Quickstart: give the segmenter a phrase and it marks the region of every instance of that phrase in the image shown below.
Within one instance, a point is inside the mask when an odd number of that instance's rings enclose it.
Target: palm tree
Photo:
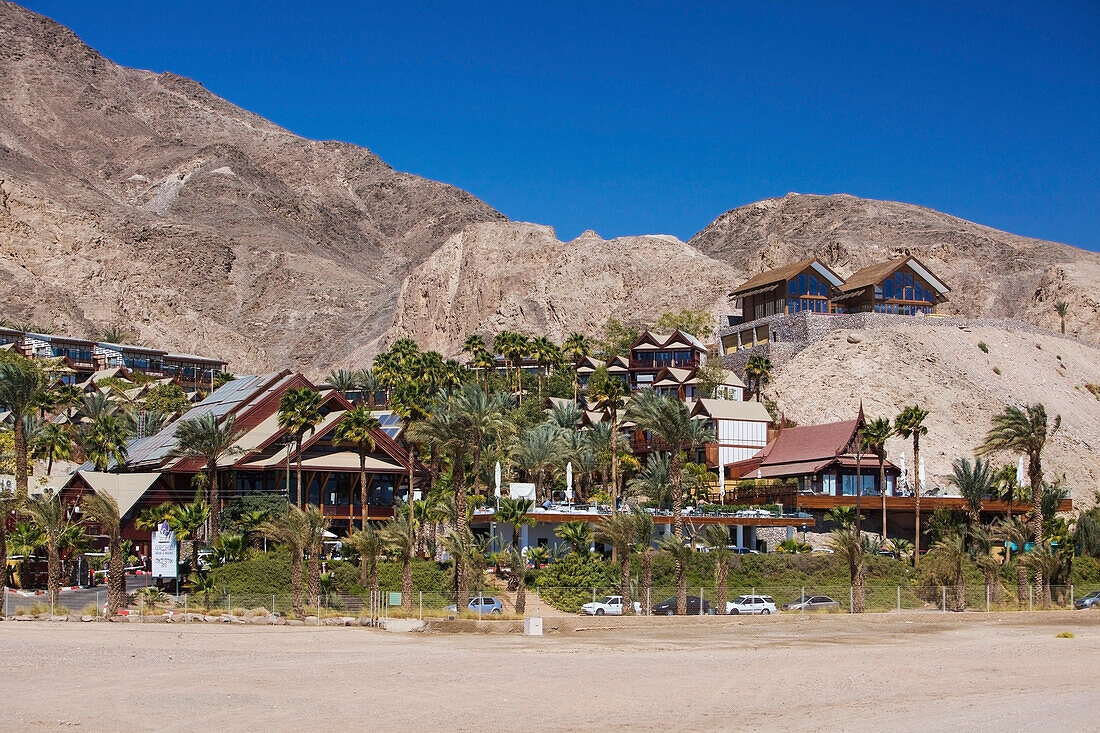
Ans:
[[[125,605],[126,597],[125,560],[123,556],[121,530],[121,518],[118,504],[110,495],[93,492],[84,496],[82,500],[82,507],[85,518],[96,523],[101,533],[108,537],[108,586],[107,613],[109,617],[116,615],[118,609]]]
[[[852,591],[852,613],[862,613],[865,609],[865,588],[864,583],[866,572],[866,558],[877,550],[876,542],[867,536],[856,532],[853,526],[835,530],[831,535],[827,545],[836,553],[843,557],[849,568]]]
[[[312,542],[313,532],[310,521],[305,512],[291,505],[285,512],[275,515],[263,524],[262,530],[269,538],[285,546],[290,554],[290,577],[293,613],[300,618],[304,616],[303,591],[303,564],[306,551]]]
[[[28,495],[29,456],[28,441],[25,431],[24,417],[34,413],[39,394],[45,389],[45,377],[42,371],[29,361],[20,358],[16,361],[0,364],[0,405],[4,405],[11,414],[13,425],[15,457],[15,495],[17,502],[26,502]]]
[[[1016,499],[1021,498],[1021,488],[1017,482],[1017,468],[1011,464],[1006,464],[996,471],[993,478],[996,495],[1006,501],[1007,507],[1007,518],[1012,519],[1013,504]]]
[[[877,418],[863,425],[862,438],[864,446],[879,459],[879,487],[881,499],[882,521],[881,537],[885,538],[887,534],[887,505],[886,498],[887,494],[885,476],[885,464],[887,456],[886,442],[894,433],[894,429],[888,418]]]
[[[258,509],[243,512],[239,515],[235,523],[237,528],[249,542],[252,546],[257,547],[259,546],[257,535],[263,523],[269,519],[271,514],[270,510]]]
[[[307,575],[306,579],[308,602],[311,607],[318,606],[320,602],[321,580],[321,560],[323,552],[325,535],[330,525],[330,521],[324,516],[321,510],[317,505],[307,504],[303,512],[307,529],[308,541],[305,548],[307,553]]]
[[[579,388],[578,369],[581,359],[588,356],[591,352],[591,346],[589,340],[584,335],[577,333],[571,333],[569,337],[565,340],[562,346],[562,352],[572,359],[573,371],[574,400],[575,404],[579,399]]]
[[[402,563],[402,608],[407,614],[412,612],[412,596],[413,592],[412,569],[412,559],[414,552],[415,527],[411,525],[406,514],[403,513],[386,523],[382,528],[380,533],[389,553],[398,557]]]
[[[953,606],[954,611],[963,611],[966,607],[966,598],[964,568],[964,563],[968,556],[965,530],[959,529],[948,534],[933,544],[932,550],[937,560],[954,579],[955,595]]]
[[[967,503],[969,524],[972,531],[980,524],[980,519],[984,498],[991,492],[993,484],[993,476],[990,463],[978,457],[973,464],[966,458],[955,459],[953,466],[953,474],[947,478],[948,482],[956,486]]]
[[[333,440],[337,445],[347,445],[352,447],[358,455],[360,470],[361,527],[366,527],[369,513],[369,487],[366,469],[366,460],[369,454],[377,449],[374,431],[381,429],[381,422],[365,407],[360,406],[348,411],[335,429]]]
[[[75,385],[60,385],[53,390],[54,394],[54,402],[57,407],[64,409],[64,413],[67,418],[71,419],[73,415],[73,409],[80,405],[82,401],[82,393],[79,387]]]
[[[1021,519],[1017,517],[1003,520],[998,524],[998,530],[1007,542],[1016,546],[1017,550],[1016,565],[1017,587],[1017,600],[1021,605],[1026,601],[1028,593],[1027,565],[1025,561],[1025,549],[1027,544],[1031,539],[1031,529],[1028,524]],[[1011,553],[1010,547],[1005,549]]]
[[[472,576],[478,566],[484,559],[484,551],[466,525],[461,530],[456,528],[445,535],[442,542],[443,549],[450,555],[453,586],[455,590],[457,608],[461,609],[467,606],[469,595],[469,584]]]
[[[536,517],[528,516],[535,504],[531,499],[503,497],[500,502],[500,506],[496,514],[496,521],[509,525],[512,529],[512,546],[521,549],[519,545],[522,527],[533,525],[537,522]]]
[[[560,361],[562,357],[561,349],[550,341],[546,336],[540,336],[532,341],[530,348],[530,353],[536,360],[538,371],[539,399],[541,403],[544,382],[549,373],[550,366]]]
[[[664,535],[658,542],[659,550],[671,556],[675,565],[675,576],[677,589],[676,594],[677,601],[676,606],[676,613],[683,616],[686,612],[687,600],[686,569],[694,552],[690,546],[684,544],[682,540],[674,535]]]
[[[511,458],[513,463],[533,477],[536,488],[536,498],[543,500],[543,480],[546,474],[561,464],[567,445],[560,429],[552,425],[542,424],[525,431],[518,436]]]
[[[114,414],[102,414],[87,426],[80,437],[81,446],[85,454],[94,464],[96,471],[106,472],[112,460],[118,465],[124,464],[128,454],[127,445],[131,432],[124,419]]]
[[[106,395],[98,391],[84,395],[80,408],[80,410],[86,418],[93,422],[97,421],[101,417],[107,415],[115,415],[118,411],[118,406]]]
[[[189,541],[191,545],[191,562],[190,566],[192,571],[198,571],[198,555],[200,534],[210,518],[210,506],[204,501],[198,499],[188,504],[178,505],[167,505],[169,513],[166,518],[170,526],[176,533],[180,541]],[[156,523],[152,527],[143,528],[155,529]]]
[[[36,434],[34,442],[34,455],[47,461],[47,475],[52,475],[52,467],[55,459],[68,460],[72,458],[74,444],[69,426],[55,423],[46,423]]]
[[[744,369],[746,378],[753,386],[753,390],[757,401],[760,402],[762,398],[761,393],[763,386],[770,381],[773,368],[774,368],[768,357],[761,353],[755,353],[748,359]]]
[[[837,524],[843,529],[854,529],[856,522],[856,512],[853,506],[839,506],[826,511],[824,515],[824,519]]]
[[[655,526],[654,517],[640,507],[635,507],[631,513],[635,534],[635,550],[639,557],[641,564],[641,570],[639,582],[640,593],[644,596],[643,615],[649,615],[651,610],[652,562],[657,551],[653,546],[653,535]]]
[[[347,541],[360,555],[361,586],[369,588],[372,617],[380,602],[379,593],[378,562],[385,546],[382,536],[376,528],[368,524],[361,529],[355,531]]]
[[[591,525],[584,521],[572,521],[559,524],[555,530],[555,535],[570,545],[572,552],[576,554],[587,554],[593,539],[593,531]]]
[[[970,533],[972,544],[972,552],[976,564],[983,573],[986,585],[990,590],[992,597],[992,602],[999,603],[1001,599],[1000,562],[993,552],[997,544],[992,528],[984,525],[977,525],[970,528]]]
[[[1051,584],[1052,580],[1062,568],[1062,558],[1049,541],[1041,541],[1036,544],[1028,557],[1027,564],[1033,569],[1040,594],[1040,604],[1043,609],[1049,608],[1051,600]]]
[[[483,388],[487,393],[489,385],[489,378],[496,366],[496,363],[491,353],[484,349],[475,353],[469,365],[484,378]]]
[[[380,388],[379,381],[371,369],[365,369],[355,372],[356,384],[356,389],[360,398],[356,404],[361,404],[365,401],[369,407],[376,407],[375,402],[376,394]]]
[[[682,488],[684,459],[682,451],[685,447],[692,453],[701,443],[714,442],[713,432],[703,419],[691,419],[686,404],[677,398],[660,395],[651,391],[645,391],[634,397],[627,410],[627,417],[633,420],[638,429],[648,432],[663,450],[670,454],[669,472],[673,506],[674,533],[678,540],[683,540],[683,493]]]
[[[620,513],[599,523],[596,533],[596,537],[613,548],[617,556],[620,568],[619,590],[622,597],[622,614],[627,615],[633,614],[633,603],[631,595],[631,559],[636,537],[636,524],[633,514]],[[558,534],[569,541],[564,534]],[[558,528],[565,528],[565,523]]]
[[[671,489],[669,461],[669,456],[655,452],[648,455],[645,465],[630,482],[629,487],[630,493],[635,496],[644,496],[655,502],[663,509],[671,507]]]
[[[893,538],[886,543],[887,548],[898,560],[908,560],[911,556],[913,547],[911,542],[903,538]]]
[[[721,525],[707,525],[702,534],[702,544],[708,548],[708,554],[715,561],[716,584],[716,607],[719,613],[725,613],[728,596],[728,574],[731,566],[735,559],[739,559],[729,548],[730,537],[728,528]]]
[[[924,424],[924,420],[928,418],[929,412],[916,405],[905,407],[895,420],[895,433],[906,439],[912,439],[913,446],[914,496],[915,527],[914,534],[914,565],[919,564],[921,527],[920,522],[920,508],[921,488],[917,474],[919,466],[920,436],[928,434],[928,428]]]
[[[470,334],[465,340],[462,347],[462,351],[469,354],[471,357],[486,349],[486,344],[484,338],[478,334]]]
[[[60,587],[61,566],[60,545],[70,523],[67,508],[62,504],[59,496],[47,491],[41,495],[28,499],[25,505],[25,510],[44,534],[48,561],[48,577],[47,588],[48,600],[52,607],[57,605]]]
[[[236,375],[230,372],[220,371],[214,375],[212,386],[215,391],[216,391],[227,384],[237,379]]]
[[[548,418],[548,422],[558,428],[572,432],[576,431],[584,414],[575,402],[566,402],[564,403],[554,404],[550,410]]]
[[[207,473],[208,502],[211,508],[212,519],[211,530],[207,536],[208,541],[215,542],[220,532],[221,506],[218,477],[218,464],[225,459],[243,452],[236,445],[245,432],[236,430],[235,416],[230,413],[220,425],[217,416],[212,413],[206,413],[196,418],[178,423],[175,432],[176,446],[169,455],[186,458],[202,458],[205,462],[204,467]]]
[[[345,369],[331,370],[325,381],[330,386],[338,391],[346,398],[350,399],[350,395],[357,390],[359,383],[358,373]]]
[[[1036,404],[1023,407],[1010,406],[993,418],[992,425],[977,453],[983,455],[1000,450],[1007,450],[1025,454],[1028,459],[1028,472],[1031,490],[1033,538],[1038,543],[1042,538],[1042,519],[1039,503],[1043,485],[1042,452],[1047,442],[1059,430],[1061,423],[1060,415],[1049,421],[1044,404]],[[1041,585],[1043,578],[1037,575],[1036,583]],[[1037,566],[1037,571],[1041,571],[1041,566]]]
[[[503,553],[505,561],[509,566],[512,578],[515,580],[516,590],[515,610],[517,614],[523,615],[525,611],[526,597],[526,577],[527,573],[526,560],[518,549],[510,547]]]
[[[1055,303],[1055,310],[1060,318],[1060,328],[1063,335],[1066,333],[1066,317],[1068,310],[1068,303],[1065,301],[1059,301]]]
[[[302,484],[302,444],[304,435],[311,432],[322,419],[320,411],[321,395],[311,388],[293,388],[286,391],[281,397],[278,412],[278,425],[289,432],[294,439],[297,462],[297,504],[300,508],[305,502]]]
[[[608,416],[611,477],[611,500],[613,514],[618,512],[619,484],[619,455],[618,444],[620,440],[621,425],[620,414],[625,404],[628,390],[621,380],[610,375],[606,367],[600,367],[593,374],[588,383],[588,395],[595,409],[606,412]]]

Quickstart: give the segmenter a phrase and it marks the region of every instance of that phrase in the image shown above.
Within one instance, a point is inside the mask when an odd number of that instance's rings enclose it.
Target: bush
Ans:
[[[978,343],[978,348],[984,353],[989,354],[989,348],[987,344],[983,341]]]
[[[243,561],[212,569],[209,574],[218,594],[224,589],[231,594],[285,594],[290,592],[290,557],[288,552],[281,548]]]
[[[584,603],[591,601],[591,589],[606,589],[618,586],[618,571],[612,568],[610,563],[594,555],[571,553],[563,558],[549,564],[546,569],[538,572],[533,585],[547,602],[562,611],[576,613]]]

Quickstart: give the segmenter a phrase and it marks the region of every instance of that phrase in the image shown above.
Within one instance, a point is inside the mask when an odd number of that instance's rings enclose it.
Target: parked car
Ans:
[[[676,614],[677,604],[676,597],[674,596],[654,605],[651,610],[651,615],[660,615],[671,616]],[[700,615],[700,598],[693,596],[687,596],[686,611],[687,615]],[[702,603],[702,614],[711,614],[711,602],[703,600]]]
[[[840,603],[827,596],[818,595],[818,596],[803,597],[782,606],[783,611],[821,611],[840,610],[842,607]]]
[[[1074,603],[1074,607],[1079,610],[1088,609],[1100,609],[1100,589],[1089,593],[1082,597],[1075,600]]]
[[[503,605],[500,599],[492,597],[475,597],[470,599],[466,610],[474,614],[491,615],[500,615],[503,611]],[[445,608],[446,612],[457,613],[457,606],[453,604]]]
[[[581,609],[582,613],[589,615],[622,615],[623,611],[622,597],[617,595],[612,596],[606,596],[601,600],[584,604]],[[634,601],[633,606],[635,614],[641,614],[641,604]]]
[[[730,615],[751,614],[767,615],[776,612],[776,605],[774,600],[771,596],[751,595],[742,595],[726,603],[726,613]]]

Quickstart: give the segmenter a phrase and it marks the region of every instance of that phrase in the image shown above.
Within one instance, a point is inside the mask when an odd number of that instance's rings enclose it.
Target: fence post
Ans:
[[[227,593],[227,614],[232,615],[231,593]]]
[[[596,601],[596,589],[592,587],[592,602],[595,603]]]
[[[800,606],[800,614],[805,614],[805,605],[806,599],[805,588],[804,585],[801,589]]]
[[[854,586],[850,585],[849,592],[850,590],[849,597],[849,612],[850,614],[854,613]]]
[[[423,616],[423,591],[419,591],[419,612],[418,619],[422,622]]]
[[[541,617],[540,610],[540,595],[538,590],[536,590],[536,617]]]
[[[2,588],[4,596],[3,605],[3,612],[4,616],[8,616],[9,606],[8,594],[8,590],[5,584]],[[97,594],[97,609],[98,607],[98,592]]]
[[[941,604],[942,612],[946,614],[946,587],[941,585],[941,597],[942,599]]]
[[[901,593],[900,586],[897,586],[896,591],[897,589],[897,611],[900,615],[901,611]]]
[[[53,593],[51,588],[50,595],[51,595],[50,600],[50,612],[51,620],[55,613],[55,604],[53,598]]]
[[[101,613],[100,592],[97,591],[96,596],[96,618],[98,619]],[[6,614],[6,593],[5,595],[5,616]]]
[[[1070,586],[1069,603],[1069,610],[1073,610],[1075,599],[1074,586],[1071,582]]]
[[[139,600],[139,622],[143,624],[144,612],[144,600],[142,596]]]
[[[1029,612],[1033,612],[1033,607],[1034,585],[1029,584]]]
[[[652,604],[651,603],[651,588],[646,588],[646,606],[644,610],[644,615],[648,616],[651,615]]]
[[[700,603],[699,615],[704,615],[704,604],[703,589],[701,586],[699,595]]]
[[[189,594],[184,594],[185,616],[185,620],[189,620],[189,608],[188,610],[189,602]]]
[[[990,612],[990,602],[991,592],[990,587],[987,583],[985,590],[986,590],[986,613]]]

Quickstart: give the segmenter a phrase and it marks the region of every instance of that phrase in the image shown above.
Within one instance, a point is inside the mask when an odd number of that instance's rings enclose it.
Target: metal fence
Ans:
[[[406,598],[399,589],[384,588],[376,594],[323,593],[311,601],[305,594],[299,604],[287,593],[132,594],[121,614],[148,621],[214,621],[255,623],[354,623],[358,625],[382,625],[389,619],[461,618],[502,619],[582,613],[582,606],[620,595],[618,587],[568,588],[539,586],[527,588],[523,610],[517,610],[517,595],[494,589],[471,592],[470,599],[491,598],[493,602],[458,604],[452,593],[415,590]],[[693,615],[723,615],[733,611],[728,604],[741,596],[766,597],[775,607],[767,606],[768,613],[919,613],[1035,611],[1073,609],[1077,591],[1073,586],[1051,586],[1048,593],[1040,586],[1028,585],[1022,591],[1015,585],[987,586],[864,586],[861,607],[859,590],[850,586],[729,586],[726,607],[719,607],[717,587],[688,587],[688,612]],[[3,615],[82,616],[103,617],[107,598],[106,589],[83,595],[87,600],[83,608],[71,608],[64,593],[55,607],[43,596],[21,597],[7,590],[3,594]],[[661,585],[646,589],[631,587],[632,612],[638,615],[674,615],[676,610],[676,586]],[[621,610],[613,604],[590,609],[591,613],[616,614]],[[763,611],[755,607],[739,609],[743,612]]]

